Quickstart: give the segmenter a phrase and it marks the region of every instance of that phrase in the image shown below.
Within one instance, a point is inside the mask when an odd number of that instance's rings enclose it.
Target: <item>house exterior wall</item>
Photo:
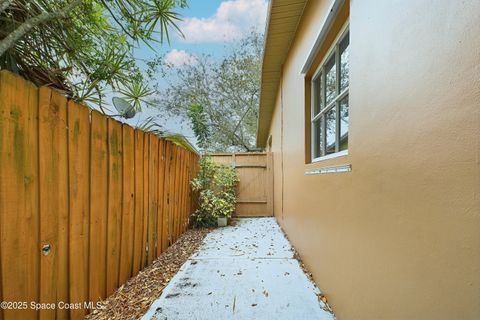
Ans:
[[[305,78],[300,72],[326,16],[331,1],[311,0],[307,5],[295,39],[283,69],[282,84],[279,90],[270,129],[274,159],[274,210],[278,220],[329,301],[339,319],[480,319],[480,155],[480,1],[420,0],[403,1],[351,0],[350,5],[350,120],[349,155],[306,165],[305,134]],[[305,175],[304,170],[340,164],[352,164],[352,173]]]

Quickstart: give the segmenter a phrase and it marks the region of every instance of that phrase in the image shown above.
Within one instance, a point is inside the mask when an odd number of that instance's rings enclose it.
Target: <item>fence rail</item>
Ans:
[[[154,135],[137,130],[73,102],[45,87],[39,88],[19,77],[5,71],[0,72],[0,301],[27,302],[28,306],[23,310],[0,309],[0,319],[48,319],[83,318],[85,314],[84,302],[96,302],[110,295],[122,284],[149,264],[187,229],[189,213],[193,210],[193,196],[188,183],[197,172],[198,156]],[[35,311],[30,306],[30,302],[45,303],[82,303],[82,308],[57,308]]]

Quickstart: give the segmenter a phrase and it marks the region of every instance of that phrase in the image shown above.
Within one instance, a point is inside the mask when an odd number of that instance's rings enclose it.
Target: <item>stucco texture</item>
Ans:
[[[480,132],[480,1],[418,0],[405,1],[351,0],[350,5],[350,126],[348,155],[307,165],[305,137],[305,78],[300,72],[326,16],[331,1],[312,0],[308,2],[284,68],[270,130],[274,155],[274,207],[275,215],[333,307],[338,319],[480,319],[480,172],[479,168]],[[352,164],[352,172],[312,175],[305,175],[305,170],[340,164]]]

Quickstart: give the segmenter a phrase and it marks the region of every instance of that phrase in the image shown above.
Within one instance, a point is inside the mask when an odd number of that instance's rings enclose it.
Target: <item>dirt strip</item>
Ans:
[[[159,297],[163,290],[170,280],[178,271],[185,261],[196,251],[205,237],[212,229],[193,229],[188,231],[175,243],[157,258],[151,265],[147,267],[136,276],[132,278],[125,284],[120,287],[116,292],[101,303],[102,309],[96,309],[90,314],[86,316],[86,319],[138,319],[147,311],[153,301]]]

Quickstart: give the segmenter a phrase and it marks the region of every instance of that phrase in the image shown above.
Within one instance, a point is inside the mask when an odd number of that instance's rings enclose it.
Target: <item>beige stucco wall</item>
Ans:
[[[351,69],[350,92],[350,130],[349,155],[311,165],[305,165],[304,124],[304,79],[300,71],[324,19],[331,1],[311,0],[307,6],[297,36],[283,70],[283,94],[279,93],[270,131],[275,165],[275,213],[279,221],[333,307],[339,319],[480,319],[480,172],[479,167],[480,129],[480,1],[422,0],[352,0],[350,9]],[[353,171],[349,173],[305,175],[304,169],[351,163]]]

